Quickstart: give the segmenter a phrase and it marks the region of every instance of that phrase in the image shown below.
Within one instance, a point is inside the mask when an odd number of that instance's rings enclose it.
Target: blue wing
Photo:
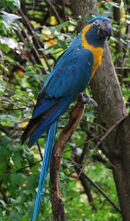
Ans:
[[[66,50],[69,52],[64,54],[61,60],[55,67],[47,81],[43,87],[42,91],[40,92],[37,104],[35,109],[34,110],[32,118],[38,117],[39,115],[48,110],[54,105],[59,103],[61,98],[70,97],[74,98],[88,86],[88,83],[91,76],[93,63],[93,57],[90,51],[87,50],[82,48],[81,49],[77,48],[72,50]]]
[[[84,90],[86,86],[87,86],[92,72],[93,58],[91,52],[90,52],[85,49],[77,49],[72,51],[73,52],[65,56],[65,60],[63,57],[63,62],[61,62],[57,65],[55,67],[52,73],[51,77],[47,83],[46,88],[46,95],[49,97],[56,97],[54,98],[62,97],[71,96],[75,97],[79,93]]]
[[[52,123],[57,120],[60,115],[64,113],[70,103],[75,99],[77,95],[85,89],[88,84],[89,80],[91,76],[93,63],[93,57],[90,51],[79,47],[75,49],[70,48],[65,52],[58,63],[57,63],[39,95],[38,100],[31,119],[23,135],[23,142],[30,137],[30,141],[29,146],[32,146],[42,134],[46,130],[47,130]]]

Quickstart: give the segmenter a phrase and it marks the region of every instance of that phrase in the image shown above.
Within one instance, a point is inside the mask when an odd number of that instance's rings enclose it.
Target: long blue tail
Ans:
[[[57,125],[57,121],[55,122],[51,125],[49,129],[48,134],[47,140],[45,148],[44,155],[42,162],[42,166],[40,174],[39,182],[38,187],[38,189],[35,201],[34,210],[33,214],[32,221],[36,221],[38,217],[39,210],[40,208],[42,195],[44,190],[44,186],[45,180],[47,173],[50,162],[51,157],[53,149],[54,144],[54,140],[56,132]]]

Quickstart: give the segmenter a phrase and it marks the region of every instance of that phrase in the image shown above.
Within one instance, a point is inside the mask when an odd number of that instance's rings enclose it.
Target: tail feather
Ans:
[[[54,106],[52,106],[48,111],[44,112],[40,115],[35,118],[31,118],[31,121],[30,119],[29,123],[24,131],[23,136],[22,134],[21,140],[22,144],[26,142],[27,141],[29,137],[31,137],[34,132],[37,131],[37,130],[41,124],[41,122],[42,122],[51,114],[54,109],[55,109],[56,105]],[[29,146],[31,147],[30,144]]]
[[[46,176],[50,162],[54,144],[54,138],[56,133],[57,121],[57,120],[61,114],[63,114],[66,109],[72,101],[74,97],[64,97],[66,98],[50,100],[44,99],[43,102],[39,102],[36,107],[33,113],[32,119],[31,119],[22,136],[22,143],[24,143],[28,138],[29,140],[29,147],[31,147],[38,139],[43,133],[45,130],[49,130],[48,131],[47,141],[45,146],[44,157],[42,162],[42,166],[39,180],[38,189],[35,202],[33,215],[32,220],[32,221],[36,221],[37,219],[40,207],[42,194],[44,190],[44,185]]]
[[[26,142],[31,135],[38,126],[40,124],[41,120],[41,116],[38,117],[34,119],[31,119],[28,124],[25,130],[24,131],[23,135],[22,133],[21,142],[22,144]]]
[[[50,111],[56,103],[57,101],[54,99],[46,99],[44,98],[40,103],[38,102],[33,112],[31,120],[30,119],[29,123],[26,128],[21,138],[21,140],[22,144],[26,142],[27,140],[32,134],[39,125],[40,124],[43,117],[44,116],[46,116]]]
[[[43,190],[44,186],[45,180],[48,169],[49,166],[52,153],[54,144],[54,139],[56,132],[57,122],[55,122],[50,126],[49,130],[46,144],[45,148],[44,155],[42,163],[42,167],[41,169],[40,176],[39,180],[38,189],[35,201],[34,210],[32,221],[36,221],[37,219],[37,218],[39,211],[41,203],[41,200],[44,189]]]

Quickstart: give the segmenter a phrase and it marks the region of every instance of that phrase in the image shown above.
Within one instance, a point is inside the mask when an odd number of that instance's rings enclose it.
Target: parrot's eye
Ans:
[[[99,26],[99,25],[98,21],[96,21],[92,24],[95,26]]]

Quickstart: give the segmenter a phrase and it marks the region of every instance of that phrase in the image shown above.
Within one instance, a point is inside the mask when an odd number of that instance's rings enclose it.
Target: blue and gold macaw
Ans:
[[[25,130],[22,137],[22,143],[29,139],[29,147],[32,147],[41,135],[46,131],[48,132],[47,142],[45,148],[43,162],[39,182],[38,190],[35,202],[34,211],[32,221],[36,221],[39,211],[44,184],[52,153],[56,131],[57,123],[58,118],[65,112],[71,102],[73,102],[81,92],[83,92],[88,85],[102,61],[103,50],[105,41],[107,39],[111,36],[112,27],[111,22],[106,16],[97,16],[89,21],[87,25],[83,28],[81,32],[59,59],[56,64],[49,77],[43,87],[40,93],[30,121]]]

